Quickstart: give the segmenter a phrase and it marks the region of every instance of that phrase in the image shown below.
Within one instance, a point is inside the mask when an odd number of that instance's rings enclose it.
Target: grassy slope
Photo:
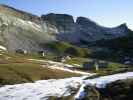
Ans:
[[[35,57],[20,55],[13,55],[6,53],[2,53],[4,54],[0,56],[0,83],[1,85],[8,84],[14,84],[26,82],[32,82],[37,80],[48,79],[52,79],[65,78],[75,76],[80,76],[77,74],[71,73],[58,70],[54,70],[46,68],[41,67],[41,65],[44,63],[37,62],[33,62],[26,60],[29,58],[35,58]],[[12,58],[7,58],[10,56]]]
[[[48,43],[46,46],[53,51],[55,52],[53,53],[62,54],[69,54],[69,55],[83,57],[87,55],[88,51],[87,49],[78,47],[65,42],[50,42],[52,43]],[[68,49],[72,49],[69,51],[73,51],[71,50],[76,51],[71,53],[72,52],[68,52]]]

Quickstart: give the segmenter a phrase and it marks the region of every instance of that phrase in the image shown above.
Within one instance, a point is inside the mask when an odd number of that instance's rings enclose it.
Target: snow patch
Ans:
[[[128,72],[124,73],[121,73],[112,75],[104,76],[98,78],[87,80],[86,80],[83,82],[87,85],[92,84],[90,85],[94,85],[98,88],[105,88],[107,84],[115,81],[120,80],[131,78],[133,78],[133,72]]]
[[[7,51],[7,48],[1,45],[0,44],[0,49],[6,51]]]
[[[82,80],[82,77],[72,77],[74,78],[61,79],[57,80],[55,79],[47,80],[37,81],[34,83],[29,83],[14,85],[8,85],[1,88],[0,89],[0,100],[26,100],[24,99],[29,100],[46,100],[49,98],[47,97],[54,96],[60,97],[64,96],[68,96],[71,95],[71,91],[70,87],[73,88],[78,89],[80,84],[81,84]]]
[[[122,80],[130,78],[133,78],[133,72],[127,72],[125,73],[121,73],[112,75],[104,76],[97,78],[93,79],[83,80],[82,86],[81,87],[78,92],[75,96],[75,99],[79,99],[80,100],[86,95],[84,87],[87,86],[94,86],[98,88],[105,88],[107,84],[112,83],[110,82],[114,82],[118,80]]]
[[[93,74],[81,71],[76,70],[72,70],[66,67],[62,67],[60,65],[58,68],[58,65],[55,65],[51,66],[46,66],[51,69],[55,69],[69,72],[78,74],[87,75],[91,75],[89,76],[93,75],[95,74]],[[44,65],[44,67],[45,67],[45,66]]]
[[[29,59],[27,60],[36,61],[42,62],[45,64],[41,66],[44,67],[45,69],[45,67],[56,70],[56,69],[59,70],[65,71],[78,74],[84,75],[88,75],[91,76],[96,74],[94,73],[90,73],[81,71],[74,69],[76,67],[71,65],[58,62],[55,62],[47,60],[41,60],[33,59]]]

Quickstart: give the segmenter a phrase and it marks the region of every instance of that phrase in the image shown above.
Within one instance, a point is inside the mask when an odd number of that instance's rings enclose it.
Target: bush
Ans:
[[[67,48],[64,52],[66,54],[72,55],[75,56],[79,56],[79,54],[78,50],[73,47],[69,47],[71,48]]]

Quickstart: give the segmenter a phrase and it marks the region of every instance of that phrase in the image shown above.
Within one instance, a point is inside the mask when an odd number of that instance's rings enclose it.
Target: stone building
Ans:
[[[23,54],[27,54],[28,53],[27,50],[23,49],[18,49],[17,48],[16,53]]]
[[[92,69],[98,70],[102,68],[107,68],[108,66],[108,62],[107,61],[93,60],[92,61],[84,62],[83,64],[83,68],[86,70],[94,70]]]
[[[87,61],[89,62],[85,62],[84,61],[83,66],[85,70],[90,70],[94,69],[94,63],[95,65],[94,61]]]

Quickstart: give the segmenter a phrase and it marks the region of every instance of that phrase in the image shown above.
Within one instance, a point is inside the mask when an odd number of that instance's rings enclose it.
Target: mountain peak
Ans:
[[[49,14],[40,16],[42,17],[40,18],[44,21],[46,21],[50,23],[51,24],[56,26],[60,32],[69,31],[71,31],[73,28],[74,21],[73,16],[66,14],[59,14],[51,13]]]
[[[48,21],[52,20],[56,20],[60,21],[63,20],[61,21],[65,20],[63,21],[69,21],[73,23],[74,23],[74,21],[73,16],[66,14],[60,14],[50,13],[46,15],[43,15],[40,17],[44,20],[50,20]]]
[[[92,25],[90,26],[96,26],[97,24],[93,21],[88,18],[84,17],[78,17],[76,21],[76,23],[80,25],[86,26],[90,25],[88,26]]]
[[[128,24],[124,23],[120,25],[119,24],[118,28],[126,30],[130,30],[127,25]]]
[[[125,28],[123,27],[128,28],[127,23],[122,23],[124,24],[119,25],[119,27],[122,27]]]

